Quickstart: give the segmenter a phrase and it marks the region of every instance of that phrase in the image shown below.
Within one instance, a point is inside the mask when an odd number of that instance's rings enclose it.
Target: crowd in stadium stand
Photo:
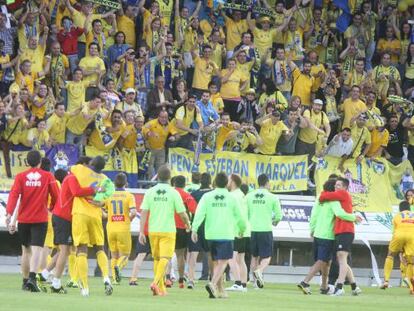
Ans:
[[[193,150],[200,132],[203,142],[203,152],[231,151],[271,155],[308,155],[310,160],[314,156],[330,155],[360,162],[364,158],[384,157],[395,165],[406,157],[414,164],[414,122],[410,100],[414,94],[414,44],[411,39],[414,9],[395,0],[349,1],[352,18],[343,33],[337,27],[342,11],[329,0],[256,0],[220,1],[224,3],[248,4],[239,10],[211,1],[173,0],[119,0],[120,9],[99,5],[99,1],[53,0],[18,0],[0,13],[0,134],[3,153],[15,150],[45,149],[58,144],[76,144],[82,154],[129,153],[139,162],[147,161],[148,169],[142,178],[151,178],[159,167],[166,162],[168,149],[175,146]],[[266,15],[258,13],[255,8],[266,8]]]

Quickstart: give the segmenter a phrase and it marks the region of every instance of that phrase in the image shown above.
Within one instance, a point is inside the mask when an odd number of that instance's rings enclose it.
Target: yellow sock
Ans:
[[[408,281],[410,290],[414,290],[413,285],[411,281],[413,279],[414,275],[413,276],[414,271],[414,267],[412,263],[408,263],[407,265],[406,274],[407,279],[408,277],[409,283]]]
[[[116,267],[118,262],[118,258],[111,258],[111,269],[112,279],[115,280],[115,267]]]
[[[390,278],[391,273],[393,269],[394,260],[393,256],[387,256],[387,257],[385,261],[384,268],[384,281],[388,282]]]
[[[107,278],[109,274],[108,261],[108,259],[104,251],[103,250],[96,252],[97,262],[100,269],[101,269],[102,275],[103,278]]]
[[[69,274],[71,281],[72,281],[76,282],[78,279],[76,267],[76,254],[75,252],[71,252],[68,258],[68,266]]]
[[[84,288],[89,288],[88,285],[88,267],[87,254],[81,253],[77,255],[76,260],[76,264],[78,276],[80,281],[81,281],[83,289]]]
[[[406,277],[407,270],[407,266],[402,263],[400,263],[400,267],[401,275],[403,279]]]
[[[127,256],[121,256],[118,260],[118,266],[121,271],[128,263],[129,257]]]
[[[153,263],[154,279],[154,284],[155,282],[155,277],[157,273],[159,261],[159,259],[154,258]]]
[[[158,285],[159,286],[162,291],[164,287],[164,283],[165,271],[169,261],[167,258],[160,258],[159,263],[158,261],[157,270],[154,279],[154,283]]]

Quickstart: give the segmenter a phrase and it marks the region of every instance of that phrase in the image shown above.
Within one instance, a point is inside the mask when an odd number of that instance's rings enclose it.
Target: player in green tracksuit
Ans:
[[[233,257],[229,263],[230,268],[234,278],[235,282],[231,287],[226,288],[226,291],[236,291],[247,292],[247,282],[248,272],[245,260],[245,253],[250,251],[250,226],[248,220],[248,212],[246,199],[244,194],[240,187],[242,185],[242,181],[239,175],[232,174],[229,179],[228,189],[233,196],[236,202],[242,216],[246,223],[246,229],[243,233],[243,237],[239,237],[239,232],[236,226],[235,235]]]
[[[263,174],[258,177],[258,182],[259,188],[248,193],[246,197],[248,212],[248,218],[251,228],[251,248],[252,262],[251,266],[256,280],[256,284],[259,288],[263,288],[264,284],[263,277],[263,270],[269,265],[273,250],[273,237],[272,226],[273,222],[277,224],[282,218],[282,214],[280,202],[278,197],[269,191],[269,180],[267,175]]]
[[[192,240],[196,243],[198,238],[197,232],[201,224],[205,219],[205,237],[208,242],[214,267],[211,282],[205,286],[210,298],[226,297],[222,287],[222,277],[229,260],[233,257],[233,251],[234,229],[237,224],[239,235],[242,235],[246,226],[236,202],[227,189],[228,178],[225,173],[218,173],[215,180],[216,189],[210,192],[204,194],[199,203],[194,217],[192,229]]]
[[[311,292],[309,283],[316,273],[321,272],[322,276],[322,282],[320,290],[321,294],[327,294],[328,290],[327,280],[329,271],[330,262],[332,258],[334,249],[334,242],[335,238],[334,231],[335,217],[338,217],[344,220],[353,222],[358,218],[353,214],[345,212],[338,201],[334,201],[322,203],[317,200],[314,205],[311,213],[310,224],[310,229],[311,235],[314,239],[314,256],[315,264],[310,269],[309,273],[302,282],[297,285],[304,293],[310,296]],[[323,190],[331,192],[335,191],[336,179],[330,179],[323,185]]]

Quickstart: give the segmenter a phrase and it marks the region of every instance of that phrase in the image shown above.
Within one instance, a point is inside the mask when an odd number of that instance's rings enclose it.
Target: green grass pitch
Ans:
[[[350,311],[355,310],[414,310],[414,296],[409,296],[407,288],[390,288],[385,291],[375,288],[362,287],[363,295],[356,297],[350,296],[350,288],[346,287],[346,297],[334,297],[319,295],[317,286],[312,286],[314,294],[310,296],[303,295],[294,284],[266,284],[264,290],[256,290],[250,287],[248,293],[229,293],[229,299],[209,299],[204,288],[205,282],[197,282],[195,290],[179,289],[176,283],[170,290],[167,297],[153,297],[149,289],[150,280],[140,280],[138,287],[129,287],[127,279],[123,279],[121,285],[115,286],[113,296],[105,296],[102,280],[98,278],[90,278],[90,296],[86,298],[81,297],[78,289],[68,289],[68,294],[62,295],[47,293],[29,293],[21,290],[21,277],[17,274],[0,274],[0,311],[43,311],[47,310],[56,311],[70,311],[97,310],[101,311],[164,310],[201,310],[230,311],[235,310],[239,311],[290,310],[333,310],[337,311],[344,310]]]

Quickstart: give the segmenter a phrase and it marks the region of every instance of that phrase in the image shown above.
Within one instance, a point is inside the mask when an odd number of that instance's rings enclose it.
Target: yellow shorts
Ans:
[[[405,256],[408,257],[414,256],[414,235],[411,233],[404,233],[398,234],[394,234],[392,239],[390,242],[389,247],[389,251],[395,253],[401,252],[403,251]]]
[[[174,232],[170,233],[149,233],[149,239],[153,258],[162,258],[160,257],[170,258],[172,257],[175,251],[175,246],[176,234],[177,233]]]
[[[78,214],[74,214],[72,220],[72,234],[73,238],[74,246],[84,245],[93,246],[104,246],[104,235],[102,221],[103,220],[92,217],[86,215]]]
[[[129,255],[131,251],[131,247],[132,243],[131,234],[130,232],[115,232],[107,231],[108,241],[109,248],[111,252],[118,252],[125,255]]]
[[[49,248],[53,248],[55,247],[54,242],[54,233],[52,223],[50,219],[48,222],[48,224],[47,231],[45,239],[44,246]]]

